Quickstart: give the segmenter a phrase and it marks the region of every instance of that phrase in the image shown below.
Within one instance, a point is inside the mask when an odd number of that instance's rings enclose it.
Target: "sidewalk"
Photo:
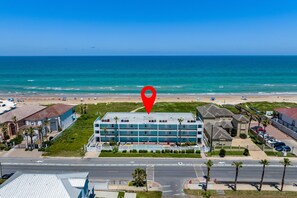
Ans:
[[[268,159],[268,158],[265,152],[263,151],[249,139],[250,138],[244,139],[234,138],[232,141],[232,146],[237,147],[239,146],[244,147],[249,149],[249,152],[252,159],[257,160]]]

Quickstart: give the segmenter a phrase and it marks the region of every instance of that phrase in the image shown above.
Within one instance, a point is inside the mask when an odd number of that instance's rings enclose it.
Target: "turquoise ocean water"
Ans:
[[[227,93],[238,94],[265,94],[269,93],[280,94],[297,94],[297,56],[114,56],[109,56],[105,57],[0,57],[0,94],[64,94],[68,95],[75,94],[138,94],[144,85],[154,85],[158,93],[169,94],[223,94]]]

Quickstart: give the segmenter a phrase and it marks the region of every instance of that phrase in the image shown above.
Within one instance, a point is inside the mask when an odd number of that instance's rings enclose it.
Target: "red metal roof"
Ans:
[[[50,106],[30,116],[25,119],[26,120],[32,121],[43,120],[47,118],[57,117],[63,114],[74,107],[73,105],[57,104]]]
[[[297,108],[278,108],[274,110],[289,117],[295,120],[297,120]]]

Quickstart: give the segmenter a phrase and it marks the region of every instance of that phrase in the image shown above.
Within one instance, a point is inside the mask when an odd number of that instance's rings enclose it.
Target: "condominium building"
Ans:
[[[193,114],[189,113],[136,113],[110,112],[105,114],[105,115],[102,119],[98,118],[94,121],[94,136],[96,142],[109,142],[111,141],[123,143],[183,143],[187,142],[202,143],[203,137],[203,122],[200,120],[196,120]]]

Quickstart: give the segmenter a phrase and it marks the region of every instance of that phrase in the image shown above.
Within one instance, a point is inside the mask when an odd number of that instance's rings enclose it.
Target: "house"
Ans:
[[[239,134],[244,134],[248,135],[248,126],[249,120],[245,116],[238,114],[233,114],[229,109],[221,108],[213,104],[209,104],[197,107],[196,109],[197,117],[203,121],[205,127],[204,131],[207,137],[206,141],[210,143],[210,137],[211,129],[213,129],[213,135],[218,138],[215,142],[219,144],[223,143],[225,145],[230,145],[232,141],[232,137],[230,136],[237,137],[241,135]],[[214,139],[213,142],[214,144]]]
[[[7,135],[12,136],[16,135],[18,130],[23,126],[25,125],[25,123],[24,119],[29,116],[42,110],[46,108],[45,106],[35,105],[29,104],[31,105],[24,105],[20,107],[16,107],[16,108],[0,115],[0,124],[2,124],[6,125],[7,129],[7,131],[2,135]]]
[[[94,121],[94,136],[96,142],[109,142],[111,141],[125,143],[131,143],[135,142],[140,143],[154,143],[159,144],[192,142],[197,144],[201,144],[203,139],[203,124],[201,120],[196,120],[195,116],[190,113],[149,113],[151,114],[136,112],[131,113],[115,112],[109,112],[101,119],[99,118]]]
[[[55,104],[53,105],[48,107],[26,118],[25,119],[25,124],[28,126],[32,126],[34,127],[43,125],[46,121],[48,122],[47,126],[50,132],[51,131],[59,131],[63,130],[73,123],[75,119],[75,106],[71,105],[61,104]]]
[[[88,177],[89,173],[85,172],[81,172],[60,174],[55,174],[27,173],[17,172],[3,183],[0,187],[0,198],[18,198],[22,197],[39,198],[52,198],[56,197],[71,198],[89,198],[94,197],[94,188],[89,185],[89,181]]]
[[[207,143],[208,141],[210,144],[212,139],[212,144],[213,146],[218,145],[231,146],[232,142],[232,138],[230,134],[218,123],[214,124],[208,123],[204,126],[205,135],[205,139]]]
[[[281,124],[287,128],[288,128],[294,131],[295,132],[297,132],[297,108],[278,108],[274,110],[276,111],[278,116],[276,117],[278,118],[277,121]]]

